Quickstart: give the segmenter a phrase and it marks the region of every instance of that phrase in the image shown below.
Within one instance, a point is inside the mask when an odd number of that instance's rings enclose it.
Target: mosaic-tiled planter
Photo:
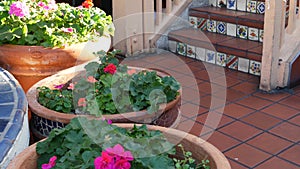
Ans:
[[[66,83],[76,76],[77,76],[85,72],[82,65],[67,69],[56,74],[46,78],[38,82],[29,89],[27,93],[27,97],[29,106],[32,114],[31,125],[31,129],[33,133],[36,137],[40,139],[44,138],[48,136],[50,131],[55,128],[59,128],[63,127],[70,122],[71,119],[80,115],[71,114],[67,114],[51,110],[39,104],[37,100],[38,93],[37,92],[37,87],[44,86],[51,88],[53,88],[54,85]],[[179,108],[181,97],[181,90],[178,90],[179,94],[176,99],[168,103],[160,108],[157,112],[149,114],[146,110],[141,111],[137,112],[131,112],[119,114],[109,115],[103,115],[103,118],[112,120],[112,122],[117,123],[137,123],[152,124],[164,126],[169,127],[176,127],[180,119],[180,115]],[[162,77],[166,76],[168,75],[164,73],[157,70],[157,74]],[[141,68],[137,68],[129,67],[130,69],[145,70]],[[86,115],[92,118],[96,118],[97,117]]]
[[[210,161],[209,165],[211,169],[232,169],[227,159],[222,152],[208,142],[196,136],[174,129],[157,126],[148,125],[148,130],[158,130],[164,133],[164,134],[171,143],[176,144],[182,144],[185,150],[193,153],[192,157],[199,162],[204,159],[208,159]],[[7,169],[28,168],[33,169],[37,169],[37,163],[38,155],[36,152],[36,144],[33,144],[16,157],[9,165]],[[132,128],[134,124],[116,124],[120,127],[127,128]],[[181,154],[177,154],[175,155],[181,156]]]

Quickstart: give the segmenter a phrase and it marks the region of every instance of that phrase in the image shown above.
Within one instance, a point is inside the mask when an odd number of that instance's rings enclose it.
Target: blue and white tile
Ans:
[[[176,53],[177,43],[176,41],[170,40],[169,41],[169,51],[174,52],[172,53]]]
[[[216,60],[216,64],[220,66],[226,67],[226,61],[227,55],[224,53],[217,52]]]
[[[249,40],[258,41],[259,39],[259,30],[256,28],[249,27],[248,30],[248,38]]]
[[[211,50],[206,50],[206,62],[210,63],[215,64],[216,60],[216,52]]]
[[[217,27],[216,25],[217,33],[223,34],[226,34],[226,22],[223,22],[217,21]]]
[[[247,5],[246,0],[237,0],[237,10],[240,11],[246,11],[246,7]]]
[[[196,59],[198,60],[205,61],[206,55],[206,49],[204,48],[196,47]]]
[[[220,8],[226,8],[226,0],[217,0],[217,6]]]
[[[249,69],[249,65],[250,61],[249,59],[239,57],[238,62],[238,70],[242,72],[248,73]]]
[[[237,0],[227,0],[227,9],[236,10],[237,6]]]
[[[186,56],[187,51],[186,53],[187,50],[185,49],[187,48],[186,45],[186,44],[179,42],[177,44],[177,53],[180,55]]]
[[[207,29],[206,22],[207,24],[207,19],[205,18],[198,18],[197,21],[197,29],[199,29],[203,31],[206,31]]]
[[[265,30],[261,29],[259,31],[259,41],[262,42],[263,42],[264,35],[264,31]]]
[[[250,60],[250,62],[249,73],[255,75],[260,76],[261,72],[261,63],[253,60]]]
[[[226,28],[227,33],[225,33],[229,36],[237,37],[235,36],[237,36],[236,31],[237,27],[236,24],[228,23],[226,24],[227,30]]]
[[[248,0],[247,3],[247,12],[256,13],[256,6],[257,2],[253,0]]]
[[[207,31],[212,32],[216,32],[216,21],[208,19],[207,22]]]
[[[237,33],[237,37],[244,39],[245,39],[249,38],[247,37],[248,33],[248,27],[246,26],[241,25],[237,25],[237,31],[236,29]]]
[[[195,52],[196,54],[195,50],[195,46],[192,46],[187,44],[187,56],[191,58],[195,58],[196,55]]]
[[[189,16],[189,22],[192,27],[197,28],[197,17],[191,16]]]
[[[257,13],[260,14],[264,14],[265,12],[265,2],[259,2],[258,0],[257,5]]]
[[[231,69],[237,70],[238,68],[238,57],[233,55],[227,55],[227,57],[226,66]]]
[[[215,7],[217,7],[217,0],[209,0],[209,4],[211,7],[211,5]]]

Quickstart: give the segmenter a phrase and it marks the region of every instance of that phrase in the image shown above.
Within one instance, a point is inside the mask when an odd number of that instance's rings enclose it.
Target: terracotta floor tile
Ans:
[[[254,96],[250,96],[250,97],[245,98],[237,102],[238,103],[254,109],[259,110],[264,108],[270,105],[271,103],[272,105],[272,102],[262,99],[259,98]]]
[[[291,163],[276,157],[274,157],[270,159],[256,167],[254,168],[257,169],[299,169],[299,166],[297,166]]]
[[[277,101],[281,100],[291,95],[288,93],[282,93],[284,92],[280,93],[276,93],[272,94],[265,93],[258,91],[260,92],[257,92],[253,95],[255,96],[266,99],[272,101],[276,102]]]
[[[199,70],[201,71],[194,72],[194,76],[200,79],[205,81],[209,81],[210,79],[210,78],[206,70]]]
[[[286,122],[283,123],[270,130],[270,132],[277,135],[287,139],[291,141],[296,142],[300,141],[300,127]]]
[[[270,157],[270,155],[252,147],[248,145],[244,144],[243,145],[239,145],[239,146],[225,153],[226,156],[232,159],[236,159],[239,162],[246,165],[247,166],[249,166],[249,168],[253,167],[258,164]]]
[[[297,116],[289,120],[289,122],[290,122],[299,126],[300,126],[300,115]]]
[[[283,104],[284,104],[293,108],[299,109],[300,111],[300,103],[299,105],[300,101],[300,97],[298,96],[291,96],[287,98],[279,102]]]
[[[186,117],[189,118],[198,116],[199,114],[203,114],[203,113],[208,111],[209,110],[202,107],[198,106],[194,104],[188,103],[184,103],[186,104],[181,105],[180,110],[181,110],[181,114]]]
[[[266,130],[272,127],[281,122],[282,121],[277,118],[273,117],[267,114],[263,113],[259,111],[254,113],[248,116],[241,118],[241,120],[247,123],[257,127],[263,130]]]
[[[206,140],[210,143],[214,145],[216,147],[222,152],[223,152],[228,149],[237,145],[241,143],[240,142],[219,132],[217,131],[213,132],[213,133],[202,136],[201,138]]]
[[[274,104],[266,108],[261,110],[261,111],[277,117],[285,120],[290,118],[290,117],[294,116],[299,113],[300,113],[300,111],[298,110],[294,110],[296,109],[291,108],[288,106],[280,104]]]
[[[246,140],[259,134],[263,132],[262,131],[257,129],[253,127],[238,121],[235,121],[235,122],[228,125],[218,130],[219,131],[223,133],[228,135],[229,136],[233,137],[242,141],[246,141]]]
[[[203,62],[199,61],[195,61],[193,62],[189,62],[188,64],[189,66],[198,68],[200,70],[205,69],[205,66]]]
[[[253,93],[258,90],[258,84],[251,83],[247,82],[243,82],[243,83],[238,84],[232,87],[231,88],[244,93],[246,94],[250,94]]]
[[[219,128],[233,121],[233,119],[229,117],[223,115],[219,113],[213,112],[211,110],[211,112],[200,115],[196,118],[197,122],[198,122],[205,125],[215,129]]]
[[[197,86],[198,84],[198,82],[196,78],[194,77],[188,76],[182,75],[184,76],[181,76],[177,78],[175,77],[178,82],[183,86],[189,87],[190,86]]]
[[[290,148],[278,155],[278,156],[294,163],[300,166],[300,157],[299,159],[300,153],[300,145],[296,145]]]
[[[227,89],[226,94],[226,100],[230,102],[236,101],[241,99],[246,96],[244,93],[231,89]]]
[[[227,76],[223,77],[218,77],[214,79],[213,83],[227,87],[231,87],[238,84],[242,82],[241,80]]]
[[[208,133],[213,132],[213,130],[212,129],[201,124],[191,120],[186,120],[188,121],[185,121],[179,124],[176,128],[176,129],[187,132],[188,133],[192,134],[199,137],[202,135],[204,135]]]
[[[231,169],[249,169],[249,167],[246,167],[236,162],[236,160],[229,160],[230,166],[231,164]]]
[[[213,95],[211,96],[212,95],[208,95],[200,98],[200,102],[197,102],[201,104],[199,105],[205,108],[209,108],[207,109],[213,110],[217,108],[224,107],[226,103],[226,100],[222,99],[220,99],[217,97]],[[192,102],[196,103],[195,100]]]
[[[254,109],[248,108],[244,106],[243,106],[233,103],[226,105],[224,109],[221,108],[217,109],[216,110],[216,111],[224,114],[234,118],[238,119],[251,113],[255,111]]]
[[[268,133],[264,133],[246,142],[249,144],[253,146],[261,149],[267,152],[272,154],[276,154],[293,144],[290,142]]]
[[[198,103],[200,100],[200,96],[201,96],[197,90],[194,90],[190,88],[184,87],[182,89],[182,94],[181,98],[186,101],[195,101],[193,102]],[[203,93],[202,97],[204,95]]]

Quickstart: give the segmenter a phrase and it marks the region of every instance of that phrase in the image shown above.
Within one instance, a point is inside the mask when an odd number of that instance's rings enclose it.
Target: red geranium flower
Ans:
[[[108,73],[113,74],[116,72],[116,66],[113,64],[112,63],[108,64],[104,69],[104,72]]]
[[[94,5],[92,0],[87,0],[83,2],[82,5],[84,8],[90,8],[94,6]]]

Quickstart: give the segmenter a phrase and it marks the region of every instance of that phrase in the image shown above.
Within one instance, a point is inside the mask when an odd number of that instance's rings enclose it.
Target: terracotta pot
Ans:
[[[68,81],[84,72],[84,67],[85,66],[81,65],[64,70],[56,74],[46,78],[40,81],[35,84],[28,90],[27,95],[28,104],[30,108],[32,115],[31,126],[31,130],[35,136],[41,139],[47,137],[50,131],[55,128],[59,128],[63,127],[70,122],[71,119],[80,115],[71,114],[67,114],[51,110],[45,107],[38,103],[37,98],[38,95],[37,88],[41,86],[46,86],[52,89],[54,85],[67,83]],[[117,123],[133,123],[154,124],[163,126],[168,127],[175,127],[179,122],[181,116],[180,115],[179,106],[181,98],[181,88],[176,99],[168,103],[164,106],[160,107],[159,111],[150,114],[145,110],[137,112],[131,112],[119,114],[109,115],[103,115],[104,118],[112,120],[112,122]],[[167,76],[167,74],[158,71],[157,74],[162,77]],[[129,67],[138,70],[144,70],[146,69]],[[95,116],[83,115],[79,116],[88,116],[92,118],[96,118]]]
[[[91,52],[91,48],[94,48],[94,51],[103,50],[107,51],[110,47],[111,39],[109,36],[103,36],[96,42],[88,42],[74,45],[69,47],[63,48],[47,48],[40,46],[33,46],[11,45],[4,45],[0,46],[0,66],[12,73],[20,83],[26,93],[30,86],[31,86],[38,81],[44,78],[54,74],[61,70],[83,63],[95,58]]]
[[[203,159],[207,159],[211,162],[209,164],[212,169],[232,169],[228,161],[224,155],[215,147],[209,143],[193,135],[174,129],[157,126],[148,125],[148,130],[159,130],[163,132],[166,137],[171,143],[176,144],[181,143],[186,151],[191,151],[195,160],[199,162]],[[37,164],[38,155],[36,152],[36,144],[33,144],[21,153],[15,157],[9,165],[7,169],[37,169]],[[132,128],[134,124],[115,124],[120,127],[127,128]],[[179,155],[181,154],[176,154]]]

